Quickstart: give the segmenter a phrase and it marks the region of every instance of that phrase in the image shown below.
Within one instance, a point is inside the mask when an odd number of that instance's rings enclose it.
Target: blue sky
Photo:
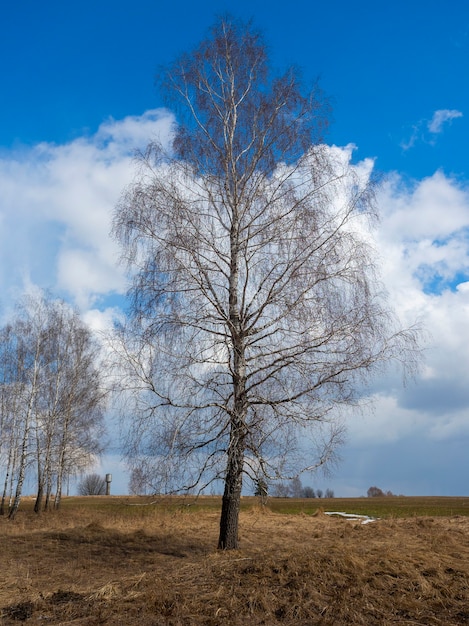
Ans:
[[[445,136],[438,139],[426,127],[436,110],[457,110],[469,96],[467,65],[469,53],[469,9],[463,1],[360,2],[332,1],[327,3],[301,0],[288,5],[264,0],[254,2],[214,0],[196,3],[183,0],[173,3],[137,0],[130,2],[101,0],[80,2],[52,0],[41,4],[28,0],[19,6],[8,2],[2,9],[0,47],[0,72],[2,83],[0,106],[4,121],[0,128],[0,145],[6,146],[43,141],[65,142],[85,132],[92,134],[103,120],[139,114],[160,104],[152,82],[157,68],[198,41],[216,15],[228,12],[246,19],[251,18],[265,32],[276,66],[294,63],[302,68],[307,81],[319,77],[324,90],[333,98],[335,123],[329,137],[338,144],[356,142],[360,155],[376,157],[380,170],[399,169],[416,176],[430,175],[437,167],[462,176],[465,168],[464,146],[469,138],[469,118],[462,118],[445,128]],[[401,148],[413,140],[413,154]]]
[[[108,237],[110,215],[122,189],[132,175],[132,149],[143,146],[154,134],[165,138],[174,119],[163,109],[153,83],[157,68],[200,41],[216,15],[228,13],[253,21],[265,33],[274,66],[299,65],[307,82],[317,79],[333,103],[333,122],[327,141],[340,147],[355,144],[354,161],[372,158],[384,181],[379,196],[383,222],[376,236],[385,280],[395,306],[405,323],[419,317],[428,329],[426,361],[416,381],[403,388],[395,375],[379,380],[374,387],[375,412],[349,416],[349,441],[342,451],[343,462],[329,479],[304,477],[304,482],[320,487],[332,487],[338,495],[362,495],[371,484],[403,494],[469,495],[469,350],[469,170],[467,152],[469,141],[469,5],[462,1],[328,2],[212,1],[167,3],[144,1],[48,1],[42,4],[28,0],[3,6],[0,21],[0,289],[4,312],[18,294],[34,285],[47,288],[79,305],[86,320],[99,329],[108,324],[125,288],[125,277],[115,264],[117,250]],[[124,491],[127,483],[116,457],[108,457],[102,467],[120,477],[116,490]]]

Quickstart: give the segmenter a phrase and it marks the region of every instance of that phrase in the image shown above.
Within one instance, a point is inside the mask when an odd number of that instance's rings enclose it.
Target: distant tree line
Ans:
[[[22,299],[10,321],[0,328],[0,487],[1,493],[0,514],[14,518],[18,509],[26,479],[36,480],[35,512],[51,508],[59,508],[64,486],[71,476],[79,475],[94,464],[103,447],[105,392],[98,364],[98,347],[89,329],[80,318],[78,312],[64,302],[39,293]]]
[[[315,489],[310,486],[303,486],[300,477],[295,477],[289,480],[275,482],[270,487],[264,479],[258,479],[255,484],[254,495],[264,498],[268,496],[276,497],[309,498],[334,498],[334,491],[328,488],[324,491],[321,489]]]
[[[375,486],[371,486],[368,490],[367,493],[367,497],[371,498],[374,497],[389,497],[397,495],[395,494],[390,491],[389,490],[385,492],[379,488]]]

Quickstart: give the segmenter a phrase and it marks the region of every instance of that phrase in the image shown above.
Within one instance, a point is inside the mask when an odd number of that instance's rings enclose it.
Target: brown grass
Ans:
[[[114,500],[102,507],[94,505],[102,501],[71,499],[62,513],[37,516],[24,509],[14,523],[0,518],[1,545],[0,596],[2,624],[120,625],[124,626],[235,625],[369,625],[407,624],[444,625],[469,623],[469,517],[418,517],[387,519],[366,525],[318,514],[281,514],[253,505],[241,513],[240,550],[225,553],[216,550],[218,510],[165,507],[124,507]]]

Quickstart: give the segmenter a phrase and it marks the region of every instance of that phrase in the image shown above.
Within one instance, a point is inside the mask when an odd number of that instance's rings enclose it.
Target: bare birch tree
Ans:
[[[264,42],[251,26],[220,20],[196,49],[178,59],[163,75],[163,91],[180,116],[170,151],[153,142],[139,160],[138,175],[124,193],[116,210],[113,230],[132,272],[131,317],[120,348],[126,359],[127,386],[138,391],[127,439],[130,466],[151,466],[169,487],[201,488],[215,477],[224,481],[218,548],[231,549],[238,546],[238,517],[244,473],[270,481],[328,463],[341,439],[340,407],[356,402],[373,371],[394,358],[402,359],[415,338],[412,332],[400,331],[376,278],[367,222],[375,217],[369,169],[351,166],[343,151],[325,146],[321,137],[327,124],[328,107],[317,89],[305,93],[294,68],[277,77],[271,74]]]

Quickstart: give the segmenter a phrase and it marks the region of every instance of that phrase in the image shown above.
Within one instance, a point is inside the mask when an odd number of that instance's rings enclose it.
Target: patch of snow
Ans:
[[[333,516],[339,516],[348,519],[352,521],[360,521],[362,525],[376,521],[380,518],[375,518],[364,515],[350,513],[338,512],[325,512],[326,515]]]

